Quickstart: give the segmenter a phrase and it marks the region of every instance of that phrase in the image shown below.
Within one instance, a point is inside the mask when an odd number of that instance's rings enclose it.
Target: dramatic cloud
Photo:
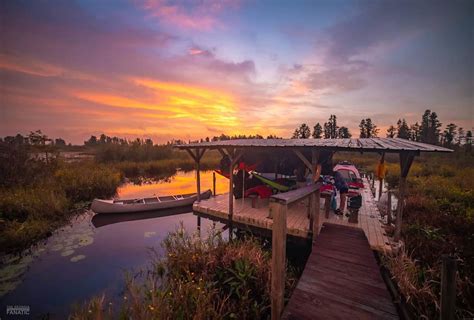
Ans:
[[[61,136],[78,144],[90,135],[102,132],[128,137],[151,137],[160,143],[172,138],[192,139],[221,134],[276,134],[287,137],[300,122],[311,124],[326,121],[330,114],[337,114],[341,123],[355,131],[361,118],[371,116],[380,127],[388,126],[402,116],[414,122],[427,107],[436,110],[444,122],[454,122],[467,129],[473,127],[472,34],[472,2],[387,1],[346,3],[342,6],[323,2],[296,3],[290,6],[278,2],[200,1],[135,1],[118,2],[12,1],[2,4],[2,26],[0,56],[0,136],[39,129],[54,137]]]

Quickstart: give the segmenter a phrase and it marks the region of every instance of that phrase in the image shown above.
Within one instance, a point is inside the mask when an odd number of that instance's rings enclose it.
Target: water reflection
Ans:
[[[4,257],[0,270],[0,318],[6,318],[6,305],[29,305],[32,318],[48,315],[52,319],[66,319],[73,303],[81,303],[95,295],[105,294],[111,299],[118,298],[123,289],[125,271],[136,271],[145,267],[149,261],[149,248],[154,247],[158,253],[163,253],[160,244],[165,237],[182,223],[189,233],[197,230],[197,222],[189,207],[154,212],[130,214],[96,215],[89,211],[74,218],[69,225],[57,230],[48,240],[41,243],[21,256]],[[139,186],[128,183],[119,188],[118,197],[141,197],[153,195],[165,195],[195,192],[195,172],[179,172],[167,182],[162,181],[144,184]],[[212,189],[212,172],[202,172],[202,190]],[[218,176],[216,187],[218,193],[226,192],[228,187],[228,179]],[[202,219],[202,233],[213,225],[211,221]]]
[[[124,184],[117,189],[117,198],[135,198],[146,197],[155,195],[159,196],[192,193],[196,193],[196,171],[187,172],[179,171],[175,175],[163,180],[155,181],[149,181],[141,184],[137,184],[130,182]],[[213,188],[213,171],[205,171],[201,173],[201,192]],[[220,194],[223,193],[228,192],[229,184],[229,180],[221,175],[216,174],[216,193]]]

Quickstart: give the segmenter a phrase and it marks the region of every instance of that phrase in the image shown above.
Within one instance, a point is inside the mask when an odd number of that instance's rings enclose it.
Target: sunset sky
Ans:
[[[179,2],[145,0],[87,1],[1,1],[0,14],[0,137],[40,129],[51,137],[62,137],[73,143],[81,143],[91,135],[102,133],[123,137],[151,137],[156,142],[164,142],[172,138],[193,139],[222,134],[272,134],[289,137],[296,126],[303,122],[313,125],[327,120],[330,114],[337,114],[339,125],[348,126],[354,135],[358,136],[357,126],[362,118],[370,117],[381,129],[381,136],[385,136],[385,128],[404,117],[411,123],[419,121],[424,110],[428,108],[437,112],[444,126],[451,121],[467,129],[473,129],[474,89],[474,1],[468,1],[298,1],[240,1],[236,0],[184,1]]]

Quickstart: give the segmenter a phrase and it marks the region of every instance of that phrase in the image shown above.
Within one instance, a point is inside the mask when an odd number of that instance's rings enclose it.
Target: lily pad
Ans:
[[[144,236],[145,238],[149,238],[155,236],[156,234],[156,232],[144,232]]]
[[[84,255],[78,255],[73,257],[69,260],[72,262],[76,262],[86,258],[86,256]]]
[[[66,250],[61,253],[61,256],[69,256],[73,254],[74,252],[74,250],[70,249],[71,250]]]
[[[53,251],[61,251],[64,247],[64,245],[59,243],[60,244],[56,244],[50,248]]]
[[[86,246],[91,245],[94,241],[93,237],[88,236],[86,235],[87,236],[82,236],[79,240],[79,241],[78,245],[83,247]]]

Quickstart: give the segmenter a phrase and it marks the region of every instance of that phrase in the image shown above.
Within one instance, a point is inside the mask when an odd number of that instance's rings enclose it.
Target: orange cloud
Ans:
[[[231,130],[239,127],[240,121],[237,116],[237,107],[234,97],[224,92],[207,88],[178,83],[163,82],[149,79],[132,78],[128,80],[137,87],[148,91],[142,96],[147,96],[150,98],[132,98],[121,95],[80,90],[71,92],[72,96],[81,100],[111,107],[127,109],[145,110],[148,112],[139,112],[136,120],[141,119],[146,120],[148,124],[153,121],[168,120],[168,124],[181,125],[176,122],[188,122],[193,124],[193,131],[198,132],[205,126],[228,132]],[[161,127],[163,123],[159,122]]]

